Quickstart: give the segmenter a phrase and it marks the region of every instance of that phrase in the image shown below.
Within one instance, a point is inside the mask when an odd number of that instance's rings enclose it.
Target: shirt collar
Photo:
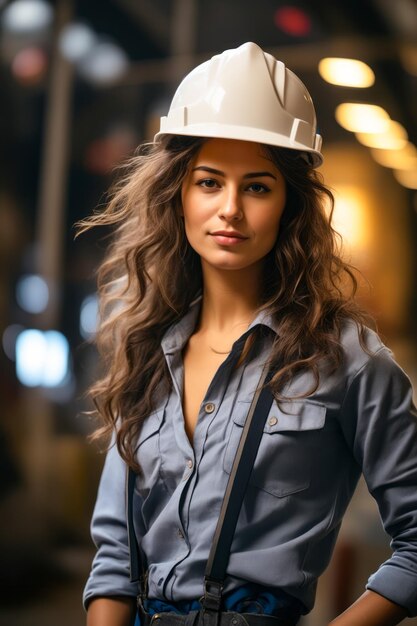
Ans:
[[[202,296],[200,295],[191,303],[188,311],[181,319],[170,326],[162,338],[161,345],[164,354],[170,354],[182,350],[195,329],[200,311],[201,306]],[[254,319],[247,329],[244,334],[258,325],[265,326],[277,334],[278,330],[277,325],[272,316],[267,310],[261,310]]]
[[[183,349],[194,330],[196,325],[200,310],[202,296],[201,295],[191,302],[189,309],[185,315],[178,321],[173,323],[167,330],[162,338],[161,345],[164,354],[168,354],[176,352]]]

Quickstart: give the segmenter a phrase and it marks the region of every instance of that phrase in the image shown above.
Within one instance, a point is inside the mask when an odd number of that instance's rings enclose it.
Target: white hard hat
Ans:
[[[165,135],[178,135],[245,140],[302,151],[307,154],[314,167],[319,166],[323,160],[320,150],[322,141],[320,135],[316,134],[316,117],[313,102],[306,88],[299,78],[282,63],[253,43],[248,42],[235,49],[227,50],[196,67],[181,82],[174,96],[167,116],[161,118],[160,130],[155,136],[155,141]]]

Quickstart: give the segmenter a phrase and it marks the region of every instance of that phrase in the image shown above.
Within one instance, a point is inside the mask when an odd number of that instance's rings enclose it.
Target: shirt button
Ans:
[[[190,458],[189,460],[188,458],[187,463],[188,468],[190,468],[190,470],[193,466],[193,462]]]
[[[276,417],[270,417],[268,420],[268,422],[269,426],[273,426],[277,424],[278,420]]]
[[[215,404],[209,402],[209,403],[206,404],[204,408],[205,412],[209,414],[213,412],[214,412],[215,408]]]

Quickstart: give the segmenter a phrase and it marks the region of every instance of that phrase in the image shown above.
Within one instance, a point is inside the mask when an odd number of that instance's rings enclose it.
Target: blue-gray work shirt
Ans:
[[[393,555],[370,577],[367,587],[406,608],[410,615],[417,615],[417,420],[409,381],[374,331],[365,334],[370,355],[361,348],[355,323],[347,323],[341,338],[345,356],[344,362],[332,376],[323,375],[318,389],[307,398],[272,404],[231,548],[225,592],[250,581],[283,590],[302,601],[308,612],[313,606],[317,579],[328,563],[343,516],[362,470],[370,492],[377,501],[385,529],[392,538]],[[144,475],[137,478],[134,500],[135,529],[149,562],[149,597],[173,601],[197,599],[202,596],[204,571],[224,492],[246,414],[277,328],[267,314],[262,311],[250,326],[261,324],[267,328],[256,356],[238,367],[230,367],[231,357],[227,358],[215,375],[200,408],[192,446],[185,432],[182,405],[183,369],[181,352],[194,329],[199,311],[198,300],[186,315],[165,334],[162,345],[174,386],[168,397],[157,398],[156,409],[145,421],[139,438],[137,452]],[[95,596],[136,596],[137,586],[129,581],[129,558],[125,506],[125,467],[114,445],[107,455],[92,521],[92,536],[98,549],[84,593],[85,604]],[[285,392],[294,398],[311,387],[311,374],[297,374]]]

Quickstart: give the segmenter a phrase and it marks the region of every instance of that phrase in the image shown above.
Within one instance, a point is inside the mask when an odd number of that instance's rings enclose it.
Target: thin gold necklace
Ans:
[[[217,350],[211,346],[209,345],[208,344],[209,349],[214,353],[220,355],[226,355],[231,353],[231,349],[227,351],[221,351]]]
[[[208,346],[211,351],[216,354],[221,355],[225,355],[230,354],[231,350],[227,351],[219,351],[210,346]]]

